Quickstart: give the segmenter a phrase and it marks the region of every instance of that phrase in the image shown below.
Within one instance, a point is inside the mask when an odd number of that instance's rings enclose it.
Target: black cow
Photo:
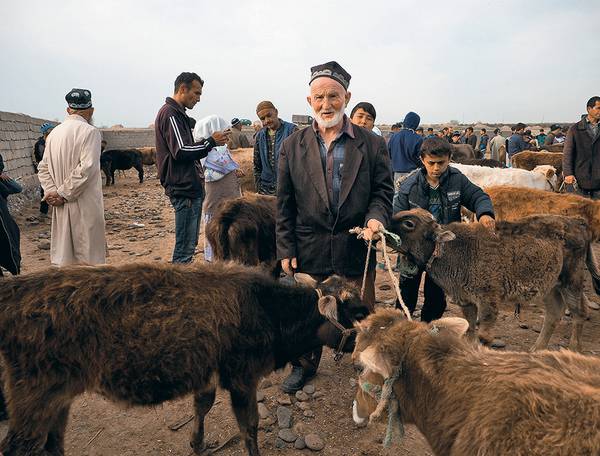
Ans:
[[[143,169],[142,156],[141,152],[135,149],[122,150],[114,149],[103,152],[100,159],[101,167],[106,176],[106,185],[108,186],[115,183],[114,175],[116,170],[127,170],[134,167],[138,172],[140,184],[143,182],[144,173]]]

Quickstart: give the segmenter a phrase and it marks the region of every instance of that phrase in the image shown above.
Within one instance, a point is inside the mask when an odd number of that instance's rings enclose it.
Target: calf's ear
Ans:
[[[459,337],[461,337],[466,333],[469,328],[469,323],[465,319],[458,317],[447,317],[436,320],[429,324],[430,328],[434,326],[438,328],[442,328],[447,330],[453,333]]]
[[[360,362],[368,369],[383,376],[385,380],[392,375],[392,367],[388,358],[375,346],[370,346],[362,351],[359,356]]]
[[[552,178],[555,174],[555,172],[556,172],[554,168],[549,168],[546,172],[546,178],[548,179]]]
[[[336,298],[330,295],[326,295],[319,298],[318,303],[318,308],[320,313],[324,316],[332,319],[338,321],[337,303]]]
[[[308,286],[315,289],[318,283],[313,277],[308,274],[304,273],[295,273],[294,276],[295,281],[300,284]]]
[[[435,240],[440,243],[448,242],[454,240],[457,236],[452,232],[448,230],[441,230],[437,232],[435,236]]]

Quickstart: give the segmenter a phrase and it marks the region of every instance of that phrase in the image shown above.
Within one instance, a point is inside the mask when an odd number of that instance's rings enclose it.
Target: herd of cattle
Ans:
[[[428,212],[418,209],[395,214],[388,230],[401,238],[399,253],[421,268],[426,266],[433,279],[461,309],[465,318],[443,318],[429,324],[406,321],[397,309],[378,309],[372,316],[360,300],[360,291],[335,275],[321,283],[306,275],[296,274],[296,284],[280,283],[275,244],[275,197],[250,194],[223,203],[205,229],[217,260],[209,265],[136,264],[52,269],[0,281],[0,349],[9,428],[0,450],[4,456],[63,456],[65,429],[73,398],[86,391],[99,392],[110,399],[132,405],[152,405],[193,393],[195,418],[191,441],[195,454],[208,454],[204,439],[204,418],[213,405],[217,386],[229,391],[234,412],[249,456],[259,456],[256,390],[261,378],[321,344],[337,349],[349,330],[354,331],[341,349],[353,353],[353,360],[361,369],[353,411],[356,424],[365,424],[393,412],[398,423],[414,423],[437,455],[600,455],[600,359],[573,352],[582,350],[581,338],[589,301],[583,293],[584,280],[589,273],[596,294],[600,294],[600,272],[592,246],[600,237],[600,203],[576,195],[553,192],[561,185],[555,157],[522,155],[522,169],[505,169],[493,163],[455,165],[476,182],[481,182],[493,201],[497,218],[495,234],[474,223],[438,225]],[[493,351],[475,341],[491,342],[499,308],[521,309],[540,302],[544,308],[544,324],[531,353]],[[571,351],[545,351],[553,330],[567,307],[573,318]],[[111,156],[111,170],[126,166]],[[136,167],[137,158],[129,157],[129,167]]]

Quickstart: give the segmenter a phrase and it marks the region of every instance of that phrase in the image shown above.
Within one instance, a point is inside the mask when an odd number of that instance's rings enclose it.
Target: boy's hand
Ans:
[[[494,218],[493,218],[488,215],[483,215],[479,220],[480,223],[486,228],[492,231],[495,231],[495,222]]]

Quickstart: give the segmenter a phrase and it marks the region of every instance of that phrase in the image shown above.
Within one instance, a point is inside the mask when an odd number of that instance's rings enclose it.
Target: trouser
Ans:
[[[307,375],[311,376],[316,373],[319,365],[322,353],[322,346],[316,349],[303,355],[299,358],[291,361],[292,366],[301,366]],[[367,273],[363,301],[371,313],[374,311],[375,301],[375,268]],[[362,275],[360,276],[349,276],[343,277],[347,280],[360,288],[362,285]],[[315,279],[319,281],[325,280],[328,276],[322,275],[310,275]]]
[[[424,303],[421,312],[421,321],[428,322],[438,319],[442,316],[446,308],[446,301],[444,293],[440,287],[434,283],[427,273],[425,273],[424,294]],[[418,297],[418,293],[424,271],[420,271],[413,277],[400,277],[400,286],[402,299],[410,312],[413,313],[416,307]],[[398,301],[396,301],[396,308],[400,307]]]
[[[43,201],[44,195],[44,191],[42,187],[40,185],[40,190],[42,202],[41,200],[40,205],[40,213],[45,214],[47,214],[49,209],[49,206],[47,202],[45,201]]]
[[[170,197],[171,203],[175,211],[175,235],[176,237],[172,260],[173,263],[187,263],[191,262],[198,242],[203,198]]]
[[[593,200],[600,200],[600,189],[596,190],[586,190],[579,188],[579,193],[583,196],[590,198]]]

